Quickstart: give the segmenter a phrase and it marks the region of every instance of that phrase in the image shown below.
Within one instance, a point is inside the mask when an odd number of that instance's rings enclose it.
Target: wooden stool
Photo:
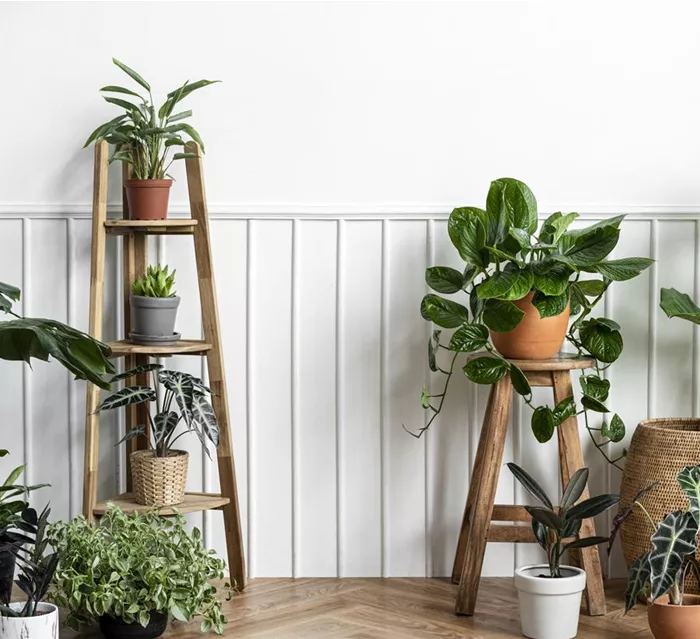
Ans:
[[[476,455],[453,568],[452,581],[459,584],[456,606],[456,614],[473,615],[475,607],[485,550],[487,541],[498,542],[536,543],[530,526],[494,525],[490,522],[530,522],[531,518],[523,506],[494,505],[498,478],[501,470],[513,389],[509,374],[492,386],[488,400]],[[595,360],[564,354],[559,354],[549,360],[512,360],[525,373],[531,386],[552,387],[555,404],[572,395],[571,370],[592,368]],[[585,594],[588,614],[593,616],[604,615],[606,611],[601,565],[597,546],[571,551],[570,560],[573,565],[581,566],[587,573],[587,584]],[[576,416],[563,422],[557,429],[562,485],[566,485],[573,473],[584,466]],[[596,534],[593,519],[583,520],[580,537],[588,537]],[[589,498],[587,487],[580,500]],[[477,352],[470,359],[485,355]]]

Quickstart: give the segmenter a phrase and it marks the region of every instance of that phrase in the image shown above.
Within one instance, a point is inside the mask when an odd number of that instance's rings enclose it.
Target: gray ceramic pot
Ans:
[[[131,302],[133,329],[131,336],[132,340],[136,343],[152,345],[157,344],[163,345],[174,342],[180,336],[175,333],[175,324],[177,312],[180,301],[180,297],[159,298],[131,295]]]

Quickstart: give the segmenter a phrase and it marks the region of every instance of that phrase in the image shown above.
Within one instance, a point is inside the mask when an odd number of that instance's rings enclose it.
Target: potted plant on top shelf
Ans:
[[[558,508],[554,507],[553,503],[536,480],[516,464],[508,463],[509,469],[526,490],[540,502],[542,506],[524,506],[532,518],[532,528],[537,543],[545,550],[548,564],[519,567],[515,572],[514,582],[518,591],[522,634],[531,639],[573,639],[577,634],[581,596],[586,584],[586,573],[580,568],[561,565],[562,557],[567,550],[581,549],[605,542],[609,538],[596,536],[584,538],[578,538],[583,520],[596,516],[619,502],[619,496],[611,494],[598,495],[577,503],[586,487],[589,473],[587,468],[580,469],[573,474],[562,495]]]
[[[566,338],[578,355],[595,359],[595,373],[581,376],[582,404],[587,429],[596,447],[616,466],[625,454],[612,460],[602,448],[609,441],[619,442],[625,435],[624,421],[616,414],[602,423],[600,442],[589,424],[588,411],[606,413],[610,384],[603,373],[620,355],[624,346],[619,324],[608,318],[590,316],[613,282],[633,279],[654,262],[647,258],[606,259],[618,243],[623,215],[605,219],[588,227],[571,229],[579,214],[554,212],[539,227],[536,199],[526,184],[509,177],[493,181],[487,195],[486,208],[462,207],[453,210],[448,221],[448,235],[466,265],[463,271],[442,265],[426,269],[426,284],[436,292],[426,295],[420,304],[423,318],[437,325],[428,344],[429,369],[446,375],[443,389],[435,394],[423,388],[421,405],[432,414],[416,436],[428,429],[442,409],[458,356],[486,349],[486,355],[470,359],[462,369],[471,382],[493,384],[509,373],[515,389],[533,409],[532,431],[539,442],[549,441],[558,425],[578,412],[573,398],[568,398],[555,407],[533,405],[529,381],[517,364],[517,359],[546,359],[557,353]],[[467,306],[443,295],[466,294],[468,298]],[[448,340],[442,338],[441,329],[456,329]],[[441,352],[451,353],[447,365],[439,360]]]
[[[52,600],[69,611],[66,622],[70,627],[78,630],[97,621],[104,636],[110,639],[133,637],[147,639],[162,636],[170,618],[185,622],[201,615],[201,631],[222,634],[227,620],[222,611],[216,588],[210,581],[224,578],[225,563],[205,548],[200,530],[194,527],[188,534],[184,517],[178,515],[166,518],[151,513],[128,515],[112,504],[96,526],[81,516],[69,522],[57,522],[50,527],[49,537],[60,558],[52,590]]]
[[[144,373],[152,373],[153,386],[129,386],[113,393],[101,402],[95,412],[145,403],[148,425],[140,425],[129,431],[118,444],[141,435],[149,436],[150,449],[133,451],[130,458],[134,498],[138,504],[153,506],[177,505],[184,500],[188,466],[188,452],[174,448],[175,442],[186,433],[195,433],[208,456],[208,442],[218,448],[219,440],[219,426],[213,409],[208,398],[211,392],[199,378],[183,372],[168,370],[157,364],[146,364],[111,378],[112,383]],[[155,392],[159,382],[165,391],[161,394]],[[155,415],[151,415],[150,403],[155,403]],[[185,427],[177,429],[181,422]]]
[[[155,107],[150,84],[138,73],[113,57],[113,63],[128,75],[138,86],[136,91],[117,85],[109,85],[101,88],[106,101],[123,109],[123,114],[97,127],[85,142],[85,147],[97,140],[104,140],[119,147],[110,158],[110,162],[121,161],[131,166],[132,178],[125,181],[125,186],[131,219],[140,220],[166,219],[169,195],[173,180],[167,171],[174,160],[197,156],[193,153],[177,152],[170,157],[171,149],[184,146],[183,134],[196,141],[204,152],[204,146],[198,132],[184,120],[192,116],[192,110],[175,112],[175,107],[185,98],[196,90],[218,82],[209,80],[189,81],[167,94],[166,101],[159,107]],[[144,89],[149,97],[143,96]]]
[[[20,525],[23,531],[31,535],[27,542],[30,548],[20,547],[18,555],[21,569],[16,582],[26,599],[5,605],[0,603],[0,639],[59,639],[59,625],[58,610],[55,605],[44,600],[48,592],[58,564],[58,555],[54,552],[48,552],[49,543],[47,533],[50,509],[47,505],[39,516],[34,508],[27,508],[22,512]]]
[[[168,266],[155,266],[151,265],[143,276],[137,278],[132,286],[131,305],[133,324],[133,331],[129,336],[134,343],[148,345],[174,345],[181,335],[175,332],[175,323],[180,299],[174,290],[175,278],[175,269],[170,274]]]

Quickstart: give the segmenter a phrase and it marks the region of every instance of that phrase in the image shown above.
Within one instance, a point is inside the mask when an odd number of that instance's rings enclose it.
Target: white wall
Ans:
[[[445,575],[450,567],[486,392],[458,379],[446,412],[425,439],[416,442],[400,428],[422,424],[419,389],[428,378],[424,345],[429,329],[418,313],[426,264],[455,262],[443,225],[452,206],[482,203],[491,178],[516,176],[534,187],[542,212],[577,210],[592,220],[613,213],[630,212],[617,255],[656,256],[659,264],[634,282],[615,285],[604,312],[623,324],[627,349],[612,372],[615,406],[630,426],[648,415],[697,415],[700,369],[691,326],[666,320],[655,306],[660,285],[700,292],[696,255],[700,240],[700,83],[695,82],[700,54],[696,30],[700,9],[695,3],[445,2],[0,3],[3,145],[0,160],[0,279],[23,285],[23,311],[86,326],[92,153],[80,147],[90,131],[114,111],[97,94],[98,87],[123,81],[111,55],[138,69],[162,94],[187,78],[224,80],[191,97],[198,127],[208,146],[205,160],[238,471],[251,576]],[[80,511],[83,389],[55,365],[0,363],[4,403],[0,443],[28,462],[31,481],[50,481],[55,514],[64,517]],[[506,455],[541,473],[556,491],[555,449],[533,441],[526,411],[518,407]],[[154,257],[177,266],[185,308],[197,302],[190,239],[171,238],[153,243]],[[120,424],[103,426],[101,497],[122,483],[122,460],[113,448]],[[510,574],[514,565],[533,558],[534,548],[490,545],[484,574]],[[192,442],[191,488],[216,489],[216,475]],[[619,479],[586,443],[587,462],[595,469],[594,490],[616,489]],[[120,272],[110,263],[107,336],[120,334],[116,308]],[[208,542],[221,549],[220,514],[209,513],[204,522]],[[200,333],[200,317],[183,309],[179,328],[191,336]],[[498,492],[501,502],[524,498],[505,473]],[[183,213],[184,176],[178,168],[173,211]],[[174,364],[200,372],[200,360],[183,358]],[[118,242],[111,239],[110,260],[119,258]]]

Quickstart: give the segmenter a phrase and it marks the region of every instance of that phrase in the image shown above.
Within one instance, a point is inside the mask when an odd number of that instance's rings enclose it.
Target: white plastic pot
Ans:
[[[529,639],[574,639],[577,634],[582,593],[586,584],[586,573],[577,567],[565,566],[560,567],[562,577],[554,579],[549,577],[549,567],[545,564],[522,567],[515,570],[514,581],[518,593],[522,634]]]
[[[42,602],[37,605],[37,612],[42,613],[31,617],[11,617],[0,615],[0,639],[59,639],[59,619],[57,606]],[[22,610],[24,602],[10,603],[10,607],[14,610]]]

